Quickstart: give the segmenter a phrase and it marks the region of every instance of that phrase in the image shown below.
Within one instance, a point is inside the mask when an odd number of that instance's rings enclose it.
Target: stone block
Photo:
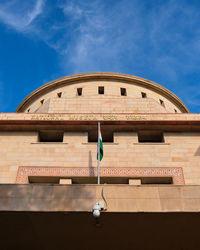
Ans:
[[[129,185],[141,185],[141,179],[129,179]]]
[[[59,182],[59,184],[72,184],[72,179],[60,179]]]

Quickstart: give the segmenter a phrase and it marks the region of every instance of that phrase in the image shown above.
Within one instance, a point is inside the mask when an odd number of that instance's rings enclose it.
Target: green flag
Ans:
[[[101,132],[100,126],[99,125],[98,137],[98,141],[99,143],[97,145],[97,161],[98,159],[98,152],[100,151],[100,157],[99,156],[100,160],[100,162],[103,158],[103,144]],[[100,150],[99,150],[98,151],[98,147],[100,147]]]

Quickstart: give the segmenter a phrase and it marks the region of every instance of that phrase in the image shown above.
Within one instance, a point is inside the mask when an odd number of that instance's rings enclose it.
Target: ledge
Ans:
[[[56,142],[31,142],[31,144],[53,144],[60,145],[64,144],[68,144],[70,143]]]
[[[145,143],[141,143],[137,142],[139,143],[132,143],[135,145],[170,145],[170,143],[158,143],[160,142],[152,143],[154,142],[148,143],[150,142]]]
[[[119,145],[119,143],[105,142],[103,142],[103,145]],[[97,142],[89,142],[87,143],[81,143],[84,145],[97,145]]]
[[[93,206],[97,201],[102,200],[102,189],[103,185],[69,185],[37,184],[33,185],[5,184],[0,184],[0,211],[44,211],[48,212],[71,211],[84,211],[91,212]],[[123,185],[106,185],[104,188],[104,195],[108,204],[108,208],[107,212],[160,212],[164,213],[169,212],[200,212],[200,185],[147,185],[143,186]]]
[[[0,113],[0,126],[9,125],[15,126],[24,125],[71,125],[87,125],[91,124],[96,125],[99,120],[102,125],[137,125],[141,126],[142,125],[147,126],[152,125],[156,126],[167,125],[183,125],[192,126],[190,125],[199,126],[200,124],[200,114],[172,114],[168,113],[164,114],[152,113],[147,114],[145,113],[91,113],[45,113],[44,114],[40,113],[36,114],[26,113]]]

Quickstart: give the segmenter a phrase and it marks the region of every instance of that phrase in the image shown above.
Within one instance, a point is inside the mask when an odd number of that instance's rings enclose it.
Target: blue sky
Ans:
[[[118,72],[140,76],[156,82],[169,89],[182,99],[192,112],[200,112],[200,0],[84,0],[0,0],[0,112],[14,112],[20,102],[32,91],[49,81],[65,76],[77,73],[97,71]]]

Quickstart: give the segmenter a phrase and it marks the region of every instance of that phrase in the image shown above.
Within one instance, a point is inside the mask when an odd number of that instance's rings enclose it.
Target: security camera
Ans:
[[[93,216],[97,218],[100,216],[100,212],[101,208],[99,204],[100,203],[96,203],[93,207]]]
[[[98,210],[93,210],[93,216],[96,218],[100,217],[100,211]]]

